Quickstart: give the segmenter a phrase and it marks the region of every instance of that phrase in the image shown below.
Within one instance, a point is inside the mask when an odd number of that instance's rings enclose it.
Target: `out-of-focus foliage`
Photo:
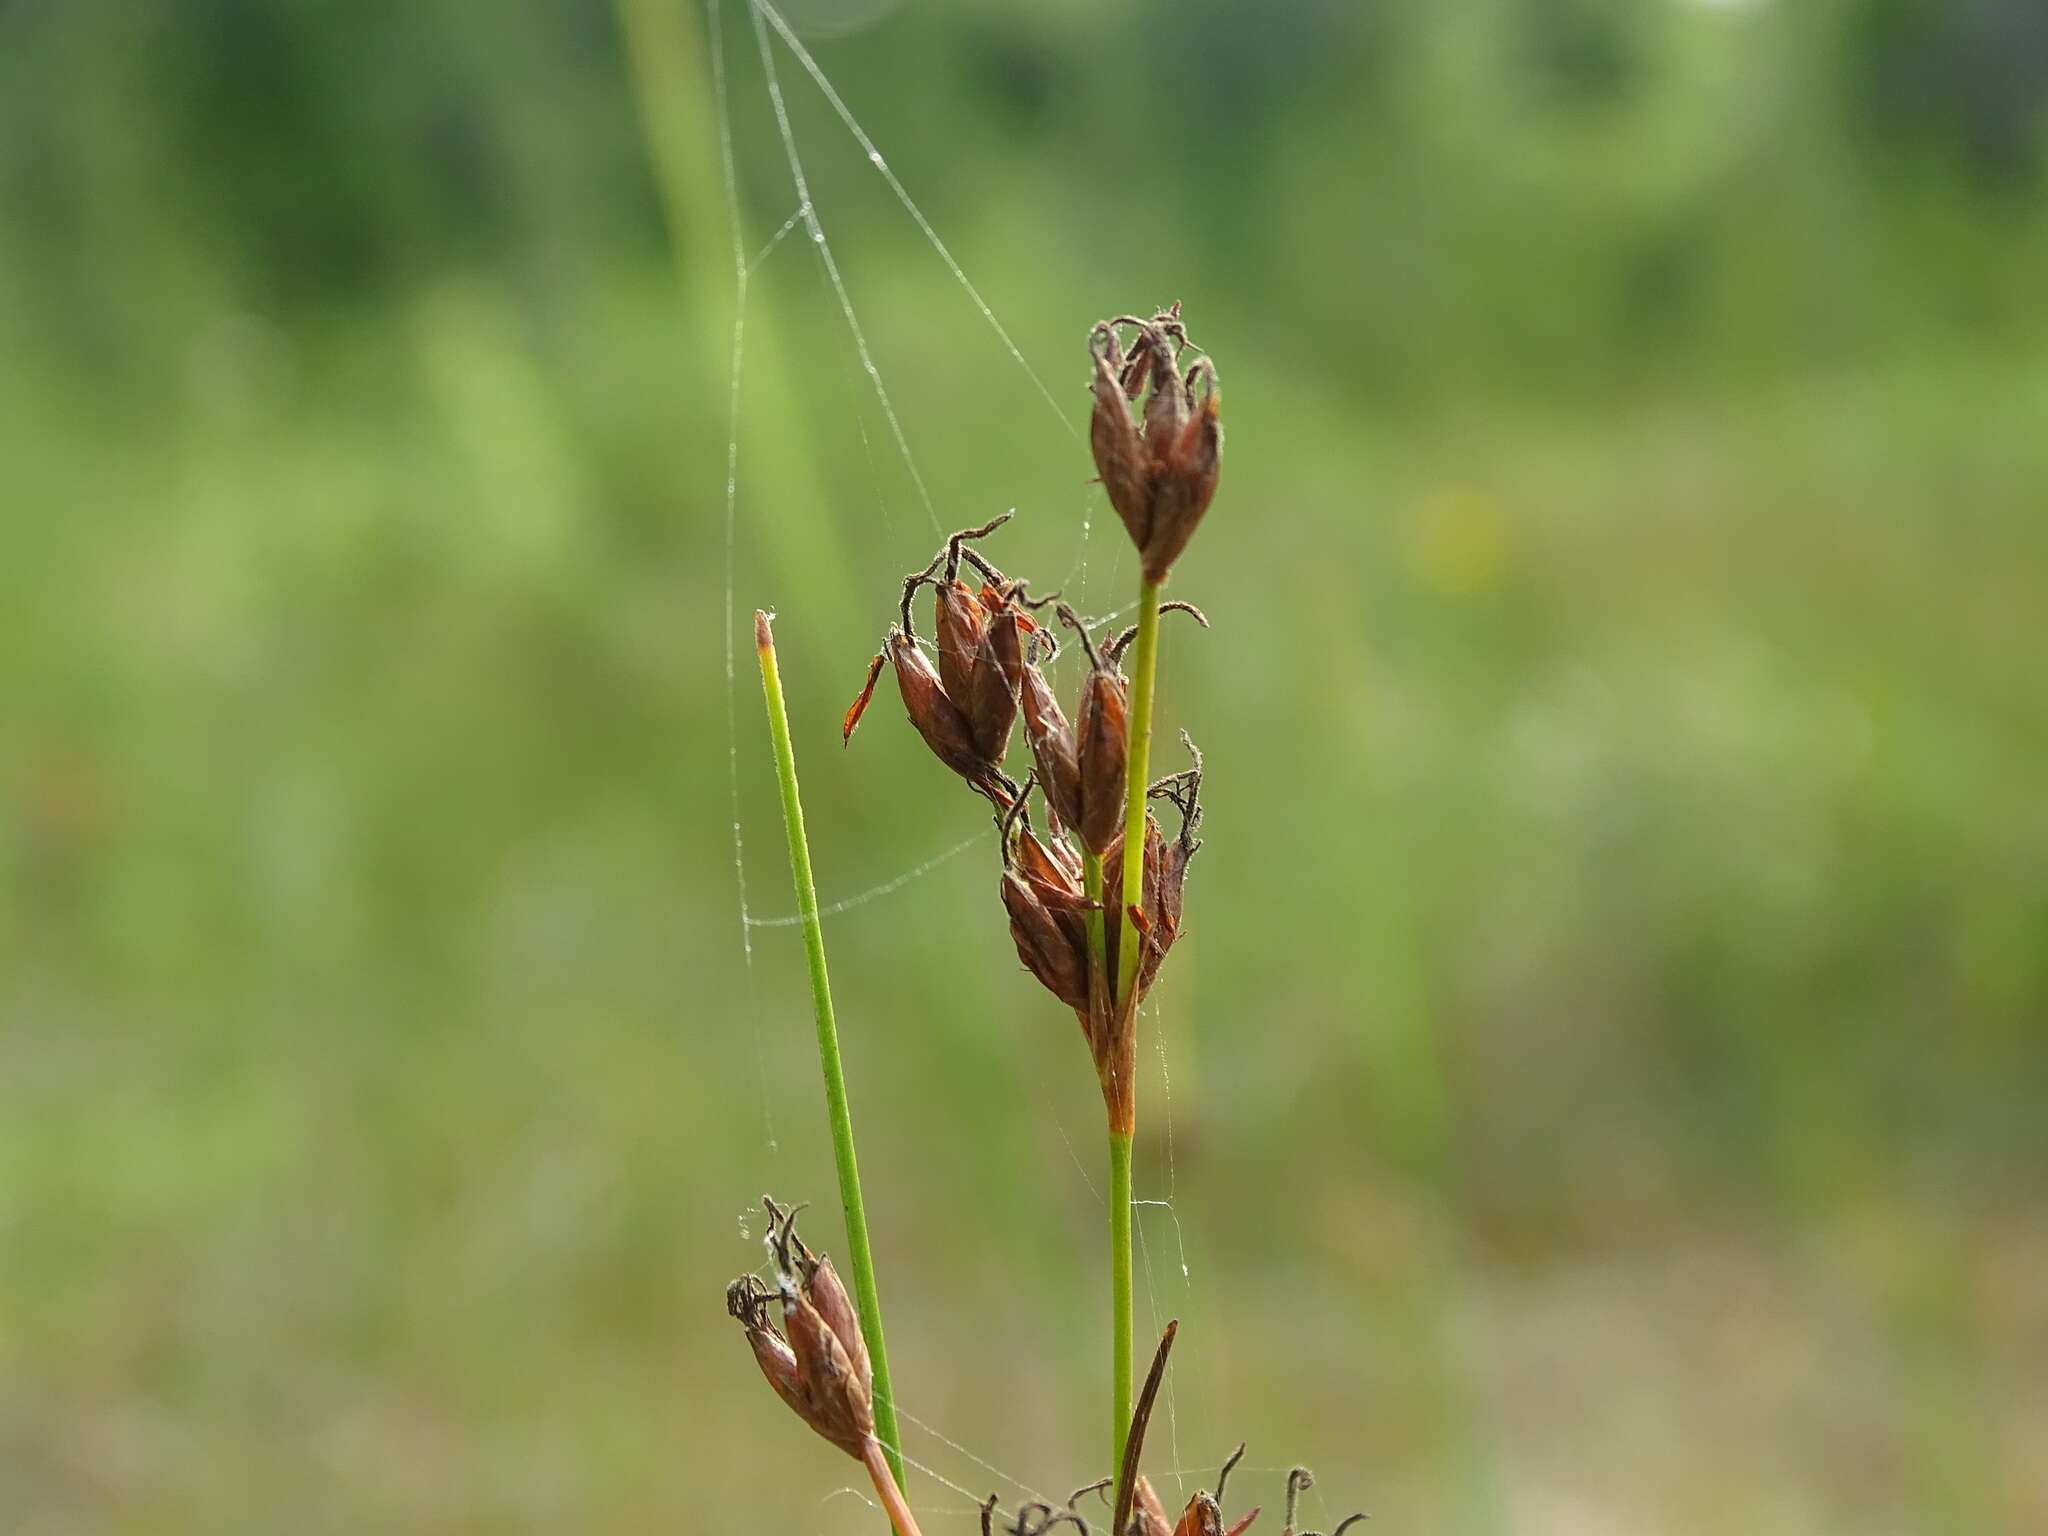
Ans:
[[[1470,0],[1456,4],[792,4],[821,62],[1076,424],[1091,320],[1178,297],[1225,381],[1225,487],[1174,581],[1216,627],[1166,631],[1162,742],[1190,727],[1209,758],[1209,814],[1142,1107],[1146,1310],[1185,1319],[1158,1462],[1198,1480],[1238,1438],[1399,1531],[2026,1531],[2048,1526],[2048,686],[2048,25],[2032,0]],[[825,899],[888,882],[986,826],[886,707],[842,753],[835,728],[909,569],[947,529],[1017,506],[998,558],[1106,613],[1136,579],[1069,437],[786,52],[778,63],[814,196],[933,508],[919,499],[800,228],[751,282],[729,626],[724,499],[733,269],[697,8],[652,4],[636,51],[606,6],[17,3],[0,12],[0,1508],[19,1531],[873,1529],[828,1452],[790,1433],[719,1308],[720,1286],[758,1256],[734,1222],[759,1189],[830,1203],[795,931],[739,927],[731,750],[753,910],[789,909],[743,622],[775,606]],[[1052,1494],[1095,1475],[1104,1312],[1094,1090],[1072,1028],[1015,967],[995,895],[992,836],[829,926],[898,1379],[915,1418]],[[796,209],[742,0],[724,0],[735,156],[749,255]],[[918,1427],[909,1452],[970,1491],[1019,1491]],[[918,1480],[931,1531],[972,1528],[970,1496]],[[656,80],[651,143],[630,81]]]

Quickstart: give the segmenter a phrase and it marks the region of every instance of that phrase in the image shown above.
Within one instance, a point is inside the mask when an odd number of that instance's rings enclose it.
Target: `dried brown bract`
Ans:
[[[1166,1514],[1163,1506],[1148,1478],[1141,1474],[1137,1479],[1130,1530],[1132,1536],[1172,1536],[1173,1527]]]
[[[1220,400],[1213,363],[1203,355],[1183,373],[1178,363],[1181,350],[1189,345],[1176,305],[1145,320],[1128,315],[1096,324],[1088,341],[1093,360],[1091,446],[1101,482],[1140,555],[1146,581],[1163,582],[1208,508],[1216,489],[1220,456]],[[1120,333],[1127,327],[1136,329],[1129,354],[1124,351]],[[1140,417],[1134,420],[1131,402],[1146,391]]]
[[[1182,742],[1194,759],[1194,766],[1152,783],[1147,797],[1169,801],[1180,811],[1181,827],[1175,839],[1166,841],[1156,819],[1147,811],[1141,907],[1109,914],[1108,961],[1118,997],[1124,995],[1115,970],[1120,957],[1122,924],[1135,921],[1141,942],[1136,1002],[1145,1000],[1163,960],[1180,934],[1187,865],[1201,844],[1194,834],[1201,820],[1200,788],[1202,773],[1200,753],[1183,732]],[[1113,892],[1122,890],[1124,848],[1120,842],[1104,862],[1104,889]]]

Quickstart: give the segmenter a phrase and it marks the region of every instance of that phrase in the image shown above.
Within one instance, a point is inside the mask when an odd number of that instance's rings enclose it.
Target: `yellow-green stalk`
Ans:
[[[804,936],[811,983],[817,1043],[848,1245],[848,1266],[853,1279],[856,1310],[872,1361],[875,1427],[898,1488],[904,1483],[898,1424],[883,1333],[879,1297],[858,1172],[852,1123],[830,990],[822,930],[800,799],[794,754],[769,617],[758,611],[754,619],[757,650],[778,776],[792,878]]]

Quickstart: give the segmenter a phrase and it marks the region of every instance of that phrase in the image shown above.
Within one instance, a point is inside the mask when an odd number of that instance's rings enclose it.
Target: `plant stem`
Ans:
[[[1102,899],[1104,892],[1104,871],[1101,859],[1083,846],[1081,850],[1084,898],[1089,905],[1084,918],[1088,956],[1092,1047],[1095,1031],[1105,1029],[1110,1012],[1108,993],[1108,952]]]
[[[1128,1108],[1120,1125],[1113,1110],[1110,1128],[1111,1273],[1113,1316],[1113,1462],[1120,1460],[1132,1404],[1133,1288],[1132,1257],[1132,1141],[1135,1129],[1135,1034],[1140,935],[1128,913],[1143,906],[1145,823],[1159,628],[1159,583],[1141,577],[1132,679],[1120,906],[1124,916],[1116,973],[1120,995],[1114,1002],[1113,1075],[1121,1074],[1120,1099]]]
[[[1119,1477],[1132,1404],[1133,1293],[1132,1248],[1132,1133],[1111,1130],[1109,1136],[1109,1189],[1113,1323],[1112,1472]]]
[[[1122,903],[1123,911],[1143,905],[1145,819],[1159,629],[1159,583],[1141,579],[1133,669],[1127,764]],[[1137,982],[1140,936],[1135,923],[1123,922],[1117,974],[1126,997]]]
[[[901,1443],[883,1334],[879,1297],[858,1173],[853,1130],[830,990],[822,930],[800,799],[794,754],[769,618],[757,611],[755,633],[767,713],[774,747],[793,884],[804,935],[811,982],[818,1048],[847,1237],[856,1308],[872,1364],[876,1429],[898,1488],[902,1485]],[[904,1536],[915,1536],[914,1525]]]
[[[898,1536],[922,1536],[901,1489],[899,1469],[892,1477],[892,1466],[875,1440],[870,1438],[863,1454],[862,1461]]]

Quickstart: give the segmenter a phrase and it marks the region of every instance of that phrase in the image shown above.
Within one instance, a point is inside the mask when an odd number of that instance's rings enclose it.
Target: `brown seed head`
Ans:
[[[1120,831],[1124,813],[1128,733],[1126,680],[1103,664],[1093,665],[1085,679],[1075,727],[1080,787],[1078,814],[1070,823],[1089,851],[1102,858]]]
[[[1124,321],[1098,323],[1088,342],[1094,364],[1092,382],[1091,448],[1108,497],[1140,553],[1146,580],[1162,583],[1187,544],[1214,495],[1220,462],[1220,407],[1213,365],[1205,358],[1182,374],[1176,362],[1176,344],[1186,343],[1174,307],[1148,322]],[[1138,333],[1128,365],[1121,354],[1116,327],[1135,323]],[[1132,418],[1129,402],[1140,388],[1149,389],[1142,408],[1142,429]]]
[[[858,1460],[863,1458],[874,1433],[870,1360],[852,1303],[828,1259],[811,1253],[793,1233],[794,1214],[766,1200],[778,1273],[778,1285],[769,1287],[749,1274],[727,1288],[728,1309],[742,1324],[758,1365],[777,1394],[817,1433]],[[780,1331],[768,1319],[767,1302],[777,1300],[783,1317]]]

